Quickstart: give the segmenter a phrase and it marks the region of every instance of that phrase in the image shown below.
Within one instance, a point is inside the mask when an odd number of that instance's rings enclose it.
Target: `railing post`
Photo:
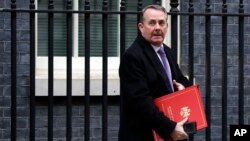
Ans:
[[[228,19],[227,15],[223,15],[222,18],[222,140],[225,141],[227,140],[227,130],[228,132],[227,125],[227,55],[228,57],[227,48],[227,25]],[[225,14],[227,13],[227,4],[226,0],[223,0],[222,9],[222,13]]]
[[[192,84],[193,82],[194,74],[193,76],[194,69],[193,71],[194,65],[194,16],[192,15],[194,11],[193,2],[193,0],[189,0],[189,65],[188,63],[189,67],[189,79]],[[194,134],[190,134],[189,137],[189,141],[193,141]]]
[[[206,54],[205,58],[206,62],[205,75],[206,82],[205,86],[205,90],[206,98],[205,96],[206,102],[206,117],[208,124],[208,126],[206,129],[206,141],[210,141],[211,139],[211,128],[209,125],[212,125],[210,124],[211,118],[211,16],[207,15],[205,17],[205,48]],[[207,13],[211,13],[211,5],[210,0],[207,0],[206,3],[206,7],[205,12]]]
[[[239,51],[238,53],[239,57],[239,65],[238,69],[239,69],[238,75],[239,79],[238,85],[239,95],[238,101],[239,105],[239,125],[244,124],[244,16],[239,15],[239,27],[238,31],[239,33],[238,37],[239,39],[238,43]],[[239,12],[240,14],[244,14],[244,9],[243,0],[240,0],[239,7]]]
[[[121,13],[120,16],[120,56],[122,56],[122,55],[125,51],[125,39],[126,35],[125,31],[126,31],[125,25],[126,19],[126,15],[125,13]],[[120,5],[120,11],[124,12],[125,10],[126,12],[126,0],[121,0]]]
[[[119,57],[120,55],[120,61],[121,59],[121,58],[125,51],[125,42],[126,32],[125,34],[126,29],[125,27],[126,15],[125,13],[121,13],[120,16],[120,52]],[[121,0],[120,5],[120,11],[122,12],[126,11],[126,2],[125,0]],[[121,97],[120,95],[120,100],[119,102],[120,108],[119,106],[120,117],[123,117],[121,110],[122,110],[122,102]],[[120,94],[121,96],[122,94],[120,90]],[[119,89],[121,90],[121,88]],[[121,118],[120,119],[121,121]]]
[[[102,42],[103,46],[102,55],[103,59],[102,82],[102,103],[102,141],[107,141],[108,139],[108,132],[107,128],[108,124],[108,89],[107,91],[108,85],[108,14],[106,13],[105,12],[102,16],[102,30],[103,28],[102,35]],[[108,2],[107,0],[103,0],[103,11],[108,11]]]
[[[66,16],[67,36],[67,81],[67,87],[66,85],[67,90],[66,91],[67,97],[66,120],[66,127],[67,127],[66,131],[66,135],[67,141],[71,141],[72,139],[72,54],[73,56],[72,49],[72,29],[72,13],[67,13]],[[72,10],[72,0],[67,0],[66,7],[67,10]]]
[[[177,13],[179,12],[178,8],[177,8],[179,4],[178,1],[179,0],[171,0],[170,2],[171,10],[170,8],[171,16],[171,47],[174,52],[175,56],[177,56],[178,38],[178,15]]]
[[[90,139],[90,13],[85,13],[85,98],[85,114],[84,118],[85,120],[85,125],[84,132],[85,138],[84,136],[85,141],[89,141]],[[90,2],[89,0],[85,0],[85,9],[86,11],[90,10]]]
[[[142,11],[143,7],[142,8],[143,4],[142,0],[138,0],[137,12],[138,10],[140,13],[137,14],[137,23],[139,23],[140,22],[141,12]],[[140,31],[137,27],[137,34],[140,34]]]
[[[54,93],[53,95],[54,89],[54,68],[53,70],[54,64],[54,13],[48,13],[48,96],[49,100],[48,109],[48,141],[52,141],[53,139],[53,111]],[[49,10],[53,10],[54,9],[54,5],[53,0],[49,0],[48,3],[48,8]]]
[[[189,10],[188,8],[189,12],[189,65],[188,63],[189,67],[189,79],[191,82],[192,84],[193,82],[193,77],[194,79],[193,72],[194,56],[194,15],[192,15],[194,11],[193,2],[193,0],[189,0]]]
[[[16,11],[11,11],[11,139],[12,141],[16,141],[16,132],[17,134],[16,125],[16,114],[17,107],[16,103],[17,93],[16,89],[17,85],[17,76],[16,71],[17,73],[17,66],[16,68],[17,62],[16,63],[17,57],[16,58],[17,53],[17,45],[16,43],[17,39],[16,34],[17,36],[16,21],[17,17],[16,15]],[[14,10],[16,9],[16,0],[11,0],[11,9]]]
[[[36,55],[35,40],[35,12],[30,12],[30,123],[29,121],[30,127],[30,141],[35,141],[35,81],[35,68],[36,58],[35,53]],[[30,0],[30,10],[34,10],[35,8],[34,0]]]

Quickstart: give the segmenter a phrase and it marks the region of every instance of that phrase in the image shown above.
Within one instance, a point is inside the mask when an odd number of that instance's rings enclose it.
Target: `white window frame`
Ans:
[[[78,14],[74,14],[73,17],[74,32],[73,33],[73,48],[74,48],[72,60],[72,96],[84,96],[84,80],[85,64],[84,66],[85,58],[83,57],[79,57],[78,54]],[[118,53],[117,57],[108,57],[108,95],[111,96],[119,95],[120,94],[119,90],[120,88],[118,70],[120,61],[119,50],[119,44],[120,28],[118,27],[118,34],[117,41]],[[48,57],[41,57],[36,54],[36,96],[48,96]],[[66,57],[59,57],[55,56],[54,59],[54,96],[66,96]],[[90,57],[90,96],[98,96],[102,95],[102,57]],[[168,32],[165,39],[164,43],[170,46],[171,38],[171,28],[169,25]],[[169,5],[170,0],[162,1],[162,4],[168,12],[170,8]],[[78,2],[77,0],[73,2],[73,9],[78,11]],[[120,19],[118,18],[118,26],[120,25]],[[37,24],[37,15],[36,17],[36,26]],[[170,17],[168,20],[170,26]],[[36,42],[36,51],[37,49],[37,40]],[[37,31],[36,33],[36,41],[37,39]],[[37,6],[37,0],[36,1],[35,1]]]

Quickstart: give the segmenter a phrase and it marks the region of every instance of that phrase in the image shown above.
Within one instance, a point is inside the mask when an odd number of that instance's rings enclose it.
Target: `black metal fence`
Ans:
[[[90,141],[90,110],[89,112],[90,102],[90,48],[86,48],[90,45],[90,23],[91,19],[89,15],[98,14],[102,16],[102,40],[103,52],[102,57],[103,61],[102,82],[102,140],[108,140],[107,120],[108,114],[107,104],[108,98],[107,88],[108,72],[107,64],[108,54],[108,18],[110,14],[115,14],[120,16],[120,56],[126,49],[125,43],[126,29],[125,23],[127,14],[135,14],[139,18],[139,12],[142,8],[143,4],[143,0],[138,0],[137,11],[126,11],[126,0],[121,0],[120,5],[120,11],[108,11],[108,0],[102,0],[102,11],[94,11],[90,10],[90,5],[91,1],[87,0],[84,1],[84,10],[78,10],[76,11],[72,9],[72,0],[65,0],[66,10],[55,10],[53,0],[48,0],[48,10],[39,10],[35,9],[35,0],[30,0],[30,9],[19,9],[16,4],[16,0],[11,0],[11,8],[4,8],[0,12],[10,13],[11,19],[11,140],[15,141],[17,133],[17,121],[16,117],[17,113],[17,54],[17,14],[22,13],[29,13],[30,41],[30,94],[29,103],[30,107],[29,120],[29,140],[34,141],[36,136],[36,108],[36,96],[35,77],[36,73],[35,69],[36,63],[36,50],[35,46],[36,42],[35,36],[36,32],[35,13],[48,13],[48,90],[48,129],[47,127],[48,140],[53,140],[53,122],[54,78],[54,72],[53,68],[54,64],[54,50],[53,37],[54,23],[53,21],[55,13],[64,13],[66,17],[67,33],[67,104],[66,102],[67,112],[66,118],[67,124],[67,131],[66,140],[69,141],[72,139],[72,55],[72,17],[73,13],[83,14],[85,19],[84,27],[85,31],[85,61],[85,76],[84,117],[84,140]],[[204,140],[210,141],[212,137],[211,131],[213,130],[211,120],[212,115],[211,110],[211,98],[212,88],[211,79],[213,75],[211,71],[211,54],[213,46],[211,37],[212,17],[221,17],[221,55],[222,65],[221,87],[222,127],[221,140],[225,141],[228,140],[228,92],[228,34],[228,18],[233,17],[237,19],[238,35],[237,33],[238,43],[238,80],[236,86],[238,89],[237,96],[238,94],[238,124],[245,124],[244,119],[246,116],[244,109],[246,107],[244,99],[246,86],[244,82],[245,75],[250,75],[244,72],[246,65],[244,56],[246,57],[244,44],[246,38],[245,27],[246,20],[250,15],[245,13],[243,0],[239,0],[238,5],[238,13],[228,13],[228,7],[226,0],[221,1],[221,12],[212,12],[212,4],[209,0],[203,1],[204,5],[204,12],[195,12],[193,0],[182,2],[188,5],[188,12],[179,11],[179,0],[170,0],[170,4],[171,8],[169,14],[171,17],[171,46],[177,55],[178,43],[179,39],[178,30],[179,25],[178,17],[182,18],[186,17],[188,22],[188,56],[187,54],[188,61],[184,65],[188,66],[188,74],[191,81],[195,77],[194,68],[195,42],[194,44],[195,36],[194,29],[196,25],[195,20],[196,17],[203,17],[205,25],[203,30],[205,31],[205,49],[204,68],[205,72],[204,95],[208,127],[205,131]],[[155,0],[151,3],[162,4],[161,0]],[[189,140],[193,140],[192,136]]]

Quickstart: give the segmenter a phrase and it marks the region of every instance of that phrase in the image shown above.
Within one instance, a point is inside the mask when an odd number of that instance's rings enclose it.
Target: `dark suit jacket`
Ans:
[[[153,99],[168,93],[171,93],[171,89],[168,81],[160,61],[157,55],[151,45],[140,35],[139,35],[130,47],[126,51],[122,56],[119,71],[120,80],[121,88],[121,114],[119,136],[119,141],[153,141],[152,129],[154,130],[161,136],[166,139],[169,138],[171,133],[176,126],[176,122],[172,121],[161,113],[153,103]],[[186,86],[190,85],[190,84],[186,77],[184,77],[179,68],[177,63],[173,60],[175,60],[170,48],[164,45],[165,51],[167,55],[168,60],[170,64],[172,73],[172,77],[178,82]]]

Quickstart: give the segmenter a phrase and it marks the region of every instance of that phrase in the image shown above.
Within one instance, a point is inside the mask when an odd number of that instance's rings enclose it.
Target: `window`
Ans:
[[[60,95],[61,96],[66,95],[66,13],[54,13],[54,86],[54,96]],[[90,63],[90,70],[91,68],[90,76],[91,80],[90,85],[90,89],[91,95],[102,95],[102,22],[102,14],[91,14],[90,19],[90,29],[91,33],[90,36],[90,56],[91,54]],[[73,16],[73,36],[72,73],[73,81],[72,79],[73,95],[84,95],[84,57],[85,53],[84,50],[85,46],[84,15],[83,13],[75,13]],[[37,13],[37,38],[36,47],[37,45],[36,87],[38,97],[39,96],[46,96],[48,92],[48,47],[48,13]],[[108,17],[108,95],[119,95],[119,78],[118,74],[119,62],[119,43],[120,39],[119,14],[109,14]],[[126,48],[130,45],[137,35],[137,19],[136,15],[128,14],[126,21]],[[108,6],[110,11],[119,11],[120,7],[120,1],[114,0],[108,0]],[[102,2],[99,0],[90,0],[90,6],[91,10],[102,11]],[[73,0],[73,10],[84,10],[84,0]],[[59,0],[54,0],[54,9],[59,10],[65,9],[66,5],[65,1]],[[126,5],[128,11],[137,11],[137,1],[129,0]],[[37,9],[47,9],[48,5],[48,0],[36,0]],[[148,1],[143,1],[144,6],[153,3]]]

